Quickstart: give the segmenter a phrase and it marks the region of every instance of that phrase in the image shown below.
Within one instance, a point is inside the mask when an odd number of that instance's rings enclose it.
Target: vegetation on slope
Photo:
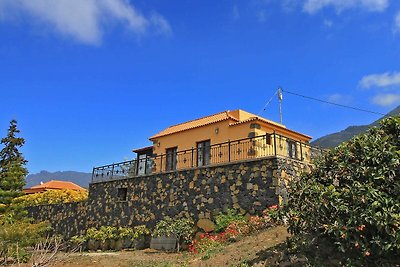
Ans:
[[[313,145],[318,146],[324,148],[332,148],[337,146],[344,142],[349,140],[355,136],[366,132],[370,128],[377,126],[379,126],[380,121],[391,116],[396,116],[400,115],[400,106],[391,111],[386,115],[378,120],[368,125],[356,126],[350,126],[344,130],[321,137],[310,143]]]
[[[400,116],[382,120],[380,127],[371,128],[367,133],[360,135],[326,154],[323,159],[316,163],[315,169],[294,182],[289,194],[288,213],[291,233],[295,235],[296,243],[312,247],[311,251],[316,251],[314,244],[332,244],[342,264],[364,264],[392,259],[400,257]]]

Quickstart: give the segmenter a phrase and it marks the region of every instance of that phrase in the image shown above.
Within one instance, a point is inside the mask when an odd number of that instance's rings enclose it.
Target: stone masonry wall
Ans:
[[[30,208],[29,212],[32,217],[39,220],[50,220],[56,232],[67,237],[83,233],[86,228],[104,225],[121,226],[132,226],[144,224],[151,228],[161,219],[165,216],[172,216],[190,217],[195,220],[204,218],[212,219],[219,213],[231,208],[243,214],[247,213],[252,214],[260,213],[267,207],[285,201],[287,181],[298,176],[300,172],[309,170],[309,166],[302,162],[289,159],[275,158],[266,158],[230,164],[157,174],[113,181],[90,184],[88,202],[64,204],[60,205],[47,205]],[[118,199],[118,188],[127,188],[127,198],[124,202]]]

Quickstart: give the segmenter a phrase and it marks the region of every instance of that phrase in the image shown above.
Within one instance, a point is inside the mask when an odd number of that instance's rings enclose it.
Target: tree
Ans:
[[[17,120],[11,120],[7,136],[4,138],[2,138],[0,143],[4,145],[4,147],[0,152],[0,204],[6,205],[10,204],[12,199],[22,194],[22,188],[25,184],[25,178],[28,173],[27,169],[25,168],[25,164],[27,163],[19,149],[24,145],[25,141],[22,137],[15,137],[20,132],[17,128]]]
[[[400,117],[392,117],[382,121],[380,127],[371,128],[367,133],[360,135],[330,151],[319,161],[315,165],[311,173],[306,174],[291,185],[288,204],[289,230],[295,237],[303,239],[302,247],[315,241],[320,249],[323,240],[328,244],[334,244],[342,259],[365,266],[369,262],[376,262],[392,259],[400,260]]]

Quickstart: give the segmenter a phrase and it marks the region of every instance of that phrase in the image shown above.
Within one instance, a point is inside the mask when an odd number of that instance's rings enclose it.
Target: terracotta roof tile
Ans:
[[[240,121],[230,124],[230,126],[236,125],[238,124],[245,123],[251,121],[258,120],[263,121],[270,124],[283,128],[285,128],[287,127],[282,124],[260,117],[256,116],[255,117],[251,117],[245,120]]]
[[[271,124],[286,131],[294,133],[302,136],[306,138],[307,139],[311,139],[312,137],[308,135],[297,132],[298,131],[291,130],[287,128],[283,125],[279,123],[274,122],[261,117],[252,117],[245,120],[236,122],[235,123],[231,123],[230,126],[234,126],[243,123],[256,120],[264,122],[268,124]]]
[[[279,123],[257,116],[257,115],[240,110],[230,111],[228,110],[212,115],[193,120],[172,126],[171,126],[149,138],[151,140],[164,136],[179,132],[203,126],[222,121],[226,120],[230,120],[234,121],[229,124],[229,126],[233,126],[251,121],[257,120],[272,125],[285,131],[290,132],[304,136],[307,139],[311,139],[311,137],[307,135],[288,129],[283,125]]]
[[[150,140],[163,136],[195,128],[230,119],[235,121],[239,121],[239,119],[231,115],[229,110],[227,111],[221,112],[216,114],[189,121],[187,122],[171,126],[149,138]]]
[[[52,180],[45,183],[33,186],[30,188],[26,188],[29,189],[68,189],[82,191],[87,190],[79,186],[74,183],[68,181],[64,181]]]

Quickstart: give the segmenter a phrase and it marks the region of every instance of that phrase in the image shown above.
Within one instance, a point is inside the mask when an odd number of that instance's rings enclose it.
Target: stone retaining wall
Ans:
[[[281,201],[285,201],[287,181],[294,177],[298,176],[300,172],[309,170],[309,166],[299,161],[273,157],[223,165],[205,167],[138,177],[128,179],[90,184],[88,202],[64,204],[60,205],[47,205],[29,208],[29,214],[37,220],[50,220],[56,232],[67,237],[83,233],[86,228],[104,225],[121,226],[131,226],[144,224],[151,228],[161,219],[165,216],[175,216],[190,217],[196,220],[204,218],[213,219],[218,213],[232,208],[243,214],[256,214],[262,212],[266,207],[277,204]],[[118,191],[127,191],[126,199],[122,200],[119,198]]]

